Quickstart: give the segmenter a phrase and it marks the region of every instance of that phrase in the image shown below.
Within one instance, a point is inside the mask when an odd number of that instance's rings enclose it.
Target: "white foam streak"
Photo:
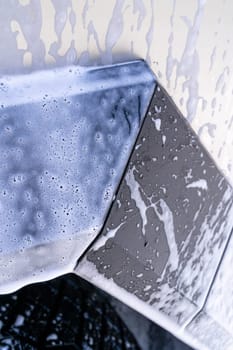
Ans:
[[[94,251],[98,250],[99,248],[104,246],[108,239],[115,237],[116,234],[120,228],[124,223],[122,223],[115,228],[115,229],[110,230],[105,234],[107,235],[103,235],[97,240],[93,249],[94,249]]]
[[[205,190],[207,191],[208,189],[208,185],[206,180],[204,179],[200,179],[198,180],[188,184],[187,185],[186,187],[189,188],[196,188],[200,189]]]
[[[131,197],[135,202],[138,209],[139,210],[142,221],[142,233],[145,237],[145,228],[147,224],[147,217],[146,212],[148,208],[144,202],[141,195],[140,190],[140,186],[136,180],[134,175],[135,167],[134,167],[128,171],[125,178],[127,185],[129,188],[131,193]]]
[[[146,233],[145,228],[148,222],[147,217],[147,211],[149,208],[153,208],[155,213],[158,217],[160,221],[162,221],[166,235],[169,248],[170,252],[169,260],[167,266],[170,266],[172,272],[178,268],[179,259],[178,250],[175,238],[174,225],[173,220],[173,216],[172,212],[164,200],[160,199],[158,202],[154,203],[150,200],[150,204],[146,205],[142,197],[141,193],[141,189],[139,184],[136,180],[134,175],[135,167],[131,168],[126,175],[126,182],[130,190],[131,194],[131,198],[135,201],[136,205],[139,210],[142,221],[142,233],[144,237]]]
[[[171,270],[171,271],[175,271],[178,267],[179,261],[179,257],[177,244],[175,238],[175,232],[174,227],[173,216],[172,212],[165,201],[161,198],[159,201],[153,204],[151,202],[151,208],[152,206],[154,210],[159,219],[163,222],[164,228],[166,235],[168,246],[169,246],[170,254],[167,266],[170,266]],[[161,214],[160,212],[158,208],[162,209],[161,210]]]

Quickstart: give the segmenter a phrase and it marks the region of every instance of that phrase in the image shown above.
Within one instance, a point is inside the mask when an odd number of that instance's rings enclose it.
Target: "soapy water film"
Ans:
[[[1,93],[0,120],[1,134],[0,145],[1,149],[0,160],[0,223],[1,227],[0,248],[0,293],[8,292],[30,282],[50,278],[72,270],[78,258],[100,231],[108,211],[144,117],[155,86],[155,78],[143,61],[134,61],[126,66],[120,64],[106,68],[87,68],[71,66],[25,75],[10,76],[6,74],[1,80]]]
[[[126,67],[120,65],[103,74],[102,70],[89,69],[59,69],[54,72],[42,72],[23,78],[23,87],[17,87],[17,79],[6,78],[5,88],[6,92],[1,94],[2,106],[0,120],[1,135],[0,174],[0,226],[5,239],[0,241],[0,250],[6,252],[16,249],[24,249],[36,244],[45,243],[48,237],[53,240],[89,232],[94,237],[101,226],[112,199],[144,115],[154,89],[154,78],[140,60]],[[54,90],[49,84],[50,80],[58,87]],[[131,81],[125,87],[123,78]],[[64,91],[68,92],[64,99],[61,95]],[[29,96],[26,88],[31,85]],[[11,106],[11,95],[15,95]]]
[[[193,0],[188,2],[182,1],[138,0],[112,0],[103,2],[102,0],[89,0],[78,2],[74,0],[55,1],[51,0],[12,0],[7,7],[5,1],[0,1],[0,19],[2,26],[0,33],[0,76],[23,73],[52,67],[76,64],[83,66],[108,64],[138,58],[144,58],[155,73],[159,81],[167,90],[199,136],[219,166],[231,182],[233,182],[233,148],[232,133],[233,129],[232,82],[233,69],[231,56],[233,41],[230,34],[233,23],[233,4],[230,0],[216,1]],[[38,251],[38,259],[42,264],[40,256],[45,254]],[[44,261],[45,269],[48,261]],[[36,262],[33,254],[32,261]],[[68,253],[61,252],[61,256]],[[59,250],[56,246],[54,252]]]
[[[0,47],[1,51],[0,64],[1,73],[12,73],[70,64],[90,65],[95,64],[108,64],[138,57],[146,59],[161,83],[168,91],[200,137],[202,141],[230,181],[233,182],[233,139],[231,135],[233,130],[232,81],[232,57],[233,41],[230,34],[233,23],[233,4],[230,0],[220,1],[194,0],[187,2],[183,1],[137,0],[112,0],[103,2],[99,0],[89,0],[78,2],[74,0],[55,1],[51,0],[12,0],[7,7],[4,1],[0,1],[0,18],[3,29],[0,34]]]

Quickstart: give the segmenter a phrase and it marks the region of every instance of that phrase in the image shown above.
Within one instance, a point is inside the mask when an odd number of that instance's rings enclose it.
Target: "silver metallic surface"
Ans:
[[[1,77],[0,94],[1,107],[0,114],[0,125],[1,131],[0,148],[0,292],[8,292],[25,284],[50,278],[71,271],[77,259],[100,231],[132,149],[151,98],[155,84],[155,78],[144,61],[134,61],[129,63],[97,68],[82,68],[74,66],[24,75]]]

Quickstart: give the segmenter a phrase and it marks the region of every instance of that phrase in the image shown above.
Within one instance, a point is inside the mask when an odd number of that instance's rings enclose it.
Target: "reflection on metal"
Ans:
[[[77,273],[117,297],[199,349],[226,349],[233,344],[233,336],[216,321],[216,326],[205,324],[205,334],[198,338],[198,332],[189,326],[189,332],[180,333],[203,307],[214,279],[229,239],[233,225],[233,190],[220,172],[187,123],[163,89],[158,86],[156,90],[125,174],[101,235],[77,266]],[[210,342],[209,338],[214,337],[213,328],[221,333],[221,337]],[[196,317],[194,322],[198,322]]]
[[[0,98],[1,102],[0,125],[1,129],[0,150],[0,283],[0,292],[6,292],[18,288],[27,283],[44,280],[71,271],[77,259],[97,235],[102,226],[132,149],[154,90],[155,78],[144,61],[134,61],[128,63],[97,68],[82,68],[74,66],[20,76],[4,76],[1,80]]]

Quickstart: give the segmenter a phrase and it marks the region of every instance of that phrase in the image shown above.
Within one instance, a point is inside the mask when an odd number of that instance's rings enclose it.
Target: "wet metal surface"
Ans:
[[[25,278],[30,282],[34,280],[39,281],[59,275],[65,272],[71,272],[76,260],[98,233],[102,226],[140,128],[155,87],[155,78],[144,61],[134,61],[124,64],[95,68],[68,67],[16,76],[5,76],[1,78],[0,93],[1,108],[0,115],[1,138],[0,145],[0,283],[2,292],[17,288],[26,283]],[[13,287],[9,285],[18,281],[20,285]]]
[[[162,88],[158,87],[155,93],[125,175],[101,235],[90,249],[77,268],[77,273],[110,292],[116,287],[115,295],[128,304],[131,294],[137,297],[134,301],[135,308],[143,313],[143,303],[138,308],[136,300],[140,300],[151,307],[151,313],[146,310],[146,315],[158,322],[158,315],[154,317],[155,311],[173,321],[181,327],[185,327],[204,304],[233,227],[233,191],[193,132]]]

